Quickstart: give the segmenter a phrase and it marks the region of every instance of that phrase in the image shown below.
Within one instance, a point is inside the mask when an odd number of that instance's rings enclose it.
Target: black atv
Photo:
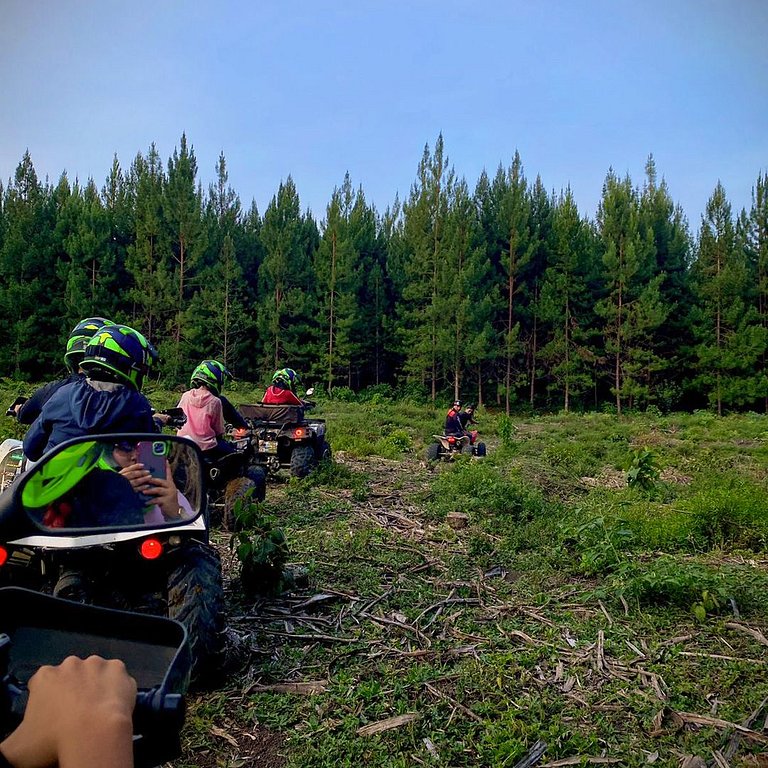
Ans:
[[[14,481],[0,497],[0,584],[28,588],[71,600],[177,619],[187,627],[192,654],[193,675],[200,679],[217,670],[224,648],[224,601],[220,558],[208,541],[205,479],[200,451],[192,442],[175,436],[152,434],[122,434],[80,437],[60,444]],[[162,504],[133,485],[119,470],[134,461],[137,453],[153,475],[171,489]]]
[[[255,461],[264,467],[270,475],[274,476],[282,469],[289,469],[292,476],[299,478],[306,477],[320,461],[330,459],[332,454],[330,446],[326,438],[326,424],[324,419],[306,418],[305,413],[315,407],[315,402],[305,400],[302,405],[275,405],[262,403],[240,406],[240,410],[250,425],[253,435],[258,441]],[[310,389],[306,394],[311,396],[314,390]]]

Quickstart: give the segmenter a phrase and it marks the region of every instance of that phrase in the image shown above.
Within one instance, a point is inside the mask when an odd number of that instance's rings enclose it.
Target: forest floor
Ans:
[[[476,461],[429,466],[410,453],[397,461],[374,456],[361,459],[338,453],[331,479],[311,484],[271,480],[265,505],[287,532],[294,563],[309,568],[309,583],[275,598],[248,599],[239,587],[237,559],[226,534],[215,534],[225,573],[231,658],[229,675],[220,687],[191,697],[181,765],[214,766],[382,765],[555,766],[600,764],[685,766],[768,765],[766,722],[768,643],[765,611],[742,616],[735,601],[702,622],[671,605],[647,610],[630,598],[601,591],[602,577],[574,573],[547,556],[547,547],[562,548],[544,526],[516,544],[514,557],[503,547],[504,534],[483,523],[474,505],[468,517],[435,512],[435,481],[455,473],[477,472]],[[718,551],[705,555],[706,564],[714,569],[741,568],[765,578],[768,571],[766,556]],[[617,472],[606,468],[580,480],[586,488],[616,488]],[[454,489],[453,513],[466,512],[459,486],[439,485],[437,491]],[[691,478],[670,469],[664,482],[685,485]]]

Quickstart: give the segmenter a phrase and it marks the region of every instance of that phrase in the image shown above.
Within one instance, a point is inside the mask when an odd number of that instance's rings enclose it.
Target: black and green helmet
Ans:
[[[71,373],[76,373],[83,359],[86,347],[91,338],[96,331],[105,326],[115,325],[112,321],[102,317],[90,317],[80,321],[71,331],[68,338],[64,360],[67,367]]]
[[[295,386],[301,383],[301,378],[296,372],[296,371],[290,368],[283,368],[276,371],[273,375],[272,380],[272,384],[280,387],[284,389],[288,389],[295,393]]]
[[[141,333],[127,326],[114,324],[99,328],[87,344],[81,366],[90,374],[107,373],[108,379],[127,384],[140,391],[145,377],[155,360],[154,348]]]
[[[205,386],[217,396],[221,393],[226,377],[232,378],[232,374],[228,370],[225,365],[215,360],[205,360],[196,367],[193,372],[190,381],[190,386],[194,388],[203,385]]]

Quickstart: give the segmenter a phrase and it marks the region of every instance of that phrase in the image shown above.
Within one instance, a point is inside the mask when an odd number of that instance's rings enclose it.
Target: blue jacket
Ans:
[[[28,431],[23,441],[24,453],[29,459],[36,461],[47,451],[59,444],[73,438],[91,434],[130,432],[157,432],[148,400],[139,392],[128,386],[95,382],[93,387],[86,378],[62,386],[54,392],[43,406],[40,414]]]
[[[65,385],[85,378],[84,374],[75,373],[70,375],[65,378],[51,382],[37,389],[22,406],[19,410],[17,417],[18,422],[22,424],[32,424],[40,414],[43,406],[58,389]]]

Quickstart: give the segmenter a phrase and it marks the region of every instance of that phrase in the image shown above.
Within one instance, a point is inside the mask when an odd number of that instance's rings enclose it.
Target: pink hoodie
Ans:
[[[186,391],[182,396],[178,404],[188,418],[185,425],[177,431],[177,435],[187,437],[197,443],[201,450],[208,450],[215,447],[217,443],[217,436],[223,435],[225,428],[221,400],[204,387],[200,387]]]

